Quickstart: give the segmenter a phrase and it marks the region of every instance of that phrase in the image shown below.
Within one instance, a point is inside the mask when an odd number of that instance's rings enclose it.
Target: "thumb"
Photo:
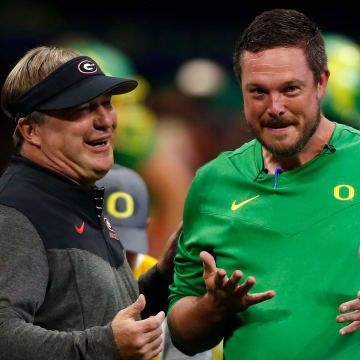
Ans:
[[[146,304],[146,302],[145,298],[143,294],[140,294],[138,298],[135,302],[124,309],[121,310],[117,315],[117,319],[120,320],[131,319],[135,317],[141,313],[144,309]]]

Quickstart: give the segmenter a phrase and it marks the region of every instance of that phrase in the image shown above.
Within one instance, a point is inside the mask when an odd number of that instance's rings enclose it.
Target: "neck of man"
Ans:
[[[268,174],[275,174],[275,169],[280,168],[282,172],[291,170],[304,164],[311,160],[316,156],[323,150],[325,145],[329,143],[335,128],[335,124],[327,119],[323,116],[321,116],[319,126],[302,151],[292,157],[280,157],[276,155],[269,152],[266,148],[262,147],[262,152],[264,168],[268,169]]]

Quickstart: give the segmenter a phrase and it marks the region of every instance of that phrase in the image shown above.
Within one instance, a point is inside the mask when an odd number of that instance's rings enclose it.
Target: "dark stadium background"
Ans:
[[[116,1],[109,2],[71,1],[18,1],[2,0],[0,4],[0,32],[1,56],[0,78],[1,84],[12,66],[27,50],[33,47],[54,42],[66,34],[85,34],[97,40],[112,44],[122,50],[131,60],[137,71],[149,81],[152,91],[165,86],[172,86],[176,69],[188,59],[202,57],[213,59],[231,72],[232,68],[231,56],[234,42],[245,26],[260,12],[273,8],[294,8],[302,11],[317,22],[323,31],[342,33],[360,43],[359,15],[353,7],[342,2],[334,4],[306,4],[298,5],[288,2],[237,2],[234,6],[230,2],[178,1],[159,2],[155,1]],[[10,135],[14,125],[1,115],[2,120],[0,125],[1,143],[0,170],[4,169],[11,152]]]

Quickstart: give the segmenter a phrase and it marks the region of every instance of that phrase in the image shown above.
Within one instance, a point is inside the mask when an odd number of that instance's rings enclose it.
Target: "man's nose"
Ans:
[[[114,114],[114,110],[110,108],[101,105],[97,107],[95,116],[94,127],[97,129],[104,129],[111,128],[116,126],[116,117]]]
[[[285,113],[285,106],[284,99],[282,95],[283,94],[276,93],[274,94],[270,94],[269,99],[268,110],[267,108],[268,114],[272,117],[276,117],[283,116]]]

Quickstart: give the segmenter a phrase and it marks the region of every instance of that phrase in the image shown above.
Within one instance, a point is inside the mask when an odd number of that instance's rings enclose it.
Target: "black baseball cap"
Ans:
[[[101,179],[95,185],[105,188],[103,210],[103,216],[110,222],[111,226],[115,231],[124,247],[128,251],[146,254],[148,251],[147,220],[149,216],[149,195],[146,184],[142,178],[138,173],[131,169],[115,164],[111,170]]]
[[[137,80],[106,76],[94,60],[86,56],[80,56],[70,60],[62,65],[33,87],[17,99],[11,109],[12,114],[16,120],[29,114],[34,111],[41,111],[65,109],[77,106],[92,100],[101,95],[107,93],[114,95],[127,93],[135,89],[138,85]]]

